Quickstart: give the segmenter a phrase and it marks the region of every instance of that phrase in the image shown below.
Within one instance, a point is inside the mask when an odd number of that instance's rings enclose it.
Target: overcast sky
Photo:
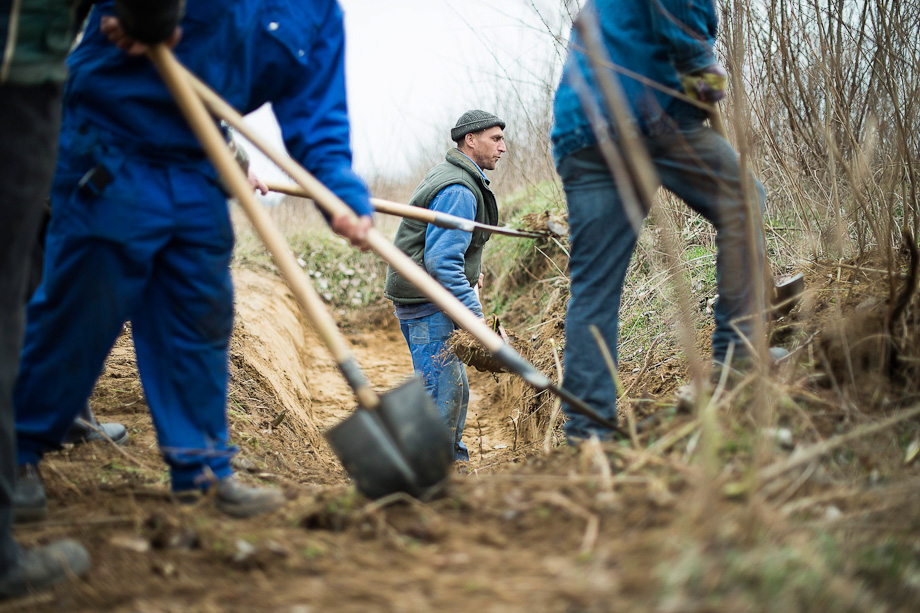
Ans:
[[[402,174],[406,166],[447,141],[449,130],[464,111],[476,107],[495,112],[496,100],[516,100],[519,93],[524,104],[535,86],[551,73],[549,66],[558,52],[544,20],[554,27],[561,21],[562,0],[339,0],[345,14],[347,86],[356,171],[365,176]],[[254,119],[264,133],[278,130],[265,119],[271,115],[262,111]],[[261,160],[254,160],[256,171],[271,173]]]

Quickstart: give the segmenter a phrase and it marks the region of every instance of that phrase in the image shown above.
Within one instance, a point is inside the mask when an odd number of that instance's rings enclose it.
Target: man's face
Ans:
[[[465,140],[465,152],[482,170],[494,170],[498,161],[506,150],[502,127],[495,126],[480,132],[466,135]]]

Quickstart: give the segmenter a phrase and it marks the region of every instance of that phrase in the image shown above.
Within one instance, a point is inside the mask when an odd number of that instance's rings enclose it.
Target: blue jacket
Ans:
[[[424,259],[425,266],[430,275],[455,296],[478,317],[482,317],[482,309],[480,301],[466,276],[465,269],[465,254],[471,243],[472,234],[464,231],[440,228],[430,223],[426,232]],[[451,185],[442,190],[431,202],[430,210],[460,217],[471,220],[476,220],[477,203],[475,197],[468,187],[460,185]]]
[[[673,90],[683,91],[679,75],[700,70],[716,62],[713,46],[717,33],[718,21],[713,0],[588,0],[578,19],[586,19],[593,15],[600,28],[600,38],[612,63]],[[578,34],[573,29],[562,79],[556,93],[554,104],[554,124],[551,134],[556,161],[584,147],[595,145],[596,140],[575,88],[572,73],[577,70],[584,76],[593,97],[606,116],[606,105],[600,93]],[[698,122],[705,117],[704,111],[619,72],[611,71],[619,80],[640,130],[648,135],[664,129],[668,118],[680,122],[685,119]]]
[[[358,213],[367,216],[373,212],[364,183],[352,170],[345,88],[343,16],[336,0],[234,0],[198,0],[187,3],[182,38],[175,51],[180,61],[241,112],[248,113],[271,101],[286,146],[291,155]],[[100,31],[100,17],[114,12],[111,0],[97,4],[89,17],[83,39],[69,57],[70,76],[65,89],[64,129],[73,128],[88,120],[107,132],[107,146],[144,161],[207,165],[204,154],[151,63],[144,57],[131,58],[118,49]]]

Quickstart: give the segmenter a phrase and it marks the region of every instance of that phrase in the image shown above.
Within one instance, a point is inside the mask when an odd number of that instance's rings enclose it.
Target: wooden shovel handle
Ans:
[[[375,212],[412,219],[443,228],[458,230],[471,233],[477,230],[507,236],[532,239],[546,237],[545,233],[523,231],[509,228],[481,223],[458,216],[433,211],[427,208],[408,205],[378,198],[370,198]],[[266,183],[266,186],[270,191],[303,198],[310,198],[309,194],[297,184],[289,185]]]
[[[513,354],[518,365],[526,364],[533,371],[533,380],[537,380],[534,367],[523,360],[495,333],[481,320],[399,249],[391,243],[378,231],[372,228],[368,233],[368,242],[372,250],[460,326],[468,331],[492,353]],[[177,64],[187,76],[193,88],[215,116],[225,121],[250,141],[306,191],[315,202],[331,216],[354,215],[353,211],[340,199],[287,154],[278,150],[247,125],[240,114],[185,68]]]
[[[376,212],[413,219],[427,223],[435,223],[436,219],[435,213],[428,209],[406,205],[379,199],[372,198],[371,202]],[[304,189],[298,185],[288,185],[272,183],[265,183],[268,190],[274,192],[307,199],[311,198],[310,194]]]
[[[536,389],[549,391],[566,401],[572,409],[616,431],[620,431],[616,424],[600,415],[585,402],[566,390],[552,383],[549,378],[522,357],[498,335],[397,247],[391,243],[380,233],[372,228],[367,236],[371,249],[459,325],[466,330],[492,353],[493,357]],[[183,70],[194,89],[215,115],[230,124],[309,193],[313,200],[331,216],[354,215],[350,208],[288,155],[276,150],[258,134],[247,126],[240,114],[183,67],[175,63]]]
[[[351,350],[319,296],[296,261],[290,249],[277,228],[255,197],[252,189],[208,111],[195,92],[187,76],[188,72],[165,45],[159,44],[151,47],[148,54],[167,86],[196,136],[230,191],[237,199],[267,248],[302,309],[317,331],[343,372],[350,368],[353,373],[356,363]],[[373,409],[379,405],[379,399],[367,382],[355,386],[353,374],[349,381],[362,408]]]

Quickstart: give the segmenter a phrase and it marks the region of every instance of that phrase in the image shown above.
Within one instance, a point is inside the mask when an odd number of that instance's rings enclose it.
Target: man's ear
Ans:
[[[464,141],[467,147],[471,149],[474,147],[475,142],[475,138],[473,133],[467,133],[464,137]]]

